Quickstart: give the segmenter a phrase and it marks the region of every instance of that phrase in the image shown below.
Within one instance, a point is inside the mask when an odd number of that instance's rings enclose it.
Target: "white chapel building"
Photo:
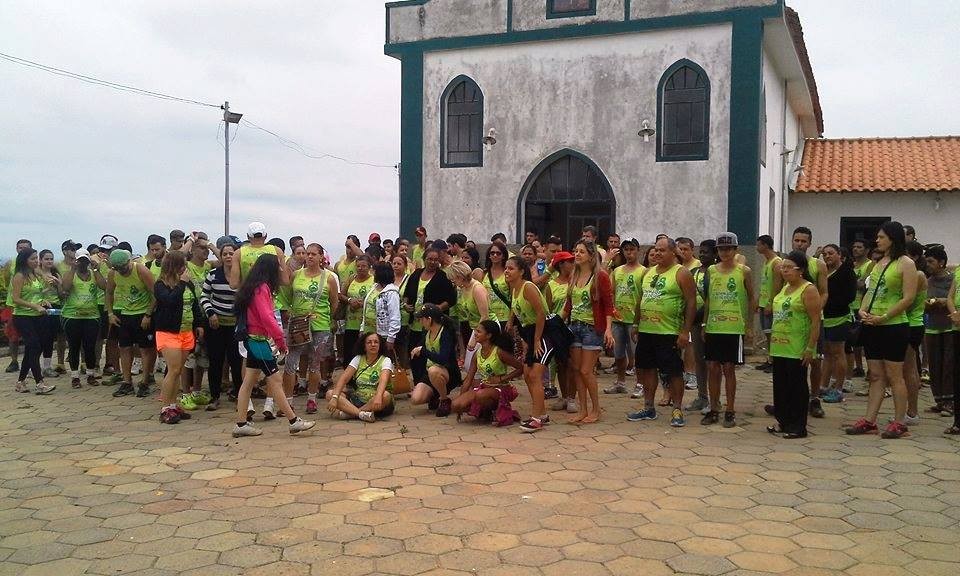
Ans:
[[[401,134],[400,231],[406,236],[422,223],[433,238],[460,231],[481,241],[500,231],[518,242],[527,228],[572,242],[585,224],[651,242],[658,232],[702,238],[732,229],[748,244],[759,234],[773,234],[778,246],[789,243],[786,189],[795,182],[805,140],[822,136],[823,124],[817,91],[797,14],[778,0],[408,0],[387,3],[385,53],[401,61]]]

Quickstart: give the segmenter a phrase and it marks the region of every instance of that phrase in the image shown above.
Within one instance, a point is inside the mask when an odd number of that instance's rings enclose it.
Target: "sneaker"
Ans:
[[[919,415],[913,416],[908,415],[910,414],[905,414],[904,419],[900,422],[906,426],[915,426],[920,425],[921,421]],[[888,423],[892,423],[895,421],[893,417],[887,419]]]
[[[289,433],[294,434],[311,429],[315,425],[315,421],[306,421],[301,419],[298,416],[294,423],[289,425]]]
[[[313,414],[317,412],[317,403],[315,399],[308,399],[306,405],[305,411],[309,414]]]
[[[543,423],[541,419],[531,417],[520,424],[520,428],[521,432],[528,433],[535,433],[543,428]]]
[[[440,399],[436,414],[437,417],[447,417],[451,412],[452,402],[449,397],[441,400]]]
[[[115,397],[127,396],[128,395],[134,393],[134,388],[132,383],[126,382],[122,382],[118,388],[111,394]]]
[[[630,376],[634,376],[636,372],[635,373],[635,368],[631,367],[633,368],[628,368],[625,372],[625,374]]]
[[[72,377],[71,380],[71,387],[75,389],[79,389],[82,387],[81,380],[79,377]]]
[[[205,410],[208,411],[215,411],[219,409],[219,405],[220,403],[219,399],[213,399],[206,405]]]
[[[765,361],[761,363],[754,366],[754,369],[762,371],[765,371],[769,369],[772,369],[772,364],[769,362]]]
[[[876,433],[879,430],[876,424],[868,421],[864,418],[859,418],[852,426],[845,428],[845,433],[848,435],[859,435]]]
[[[844,393],[852,393],[856,390],[855,389],[851,380],[847,379],[848,380],[845,380],[841,390]]]
[[[141,374],[142,370],[142,358],[134,358],[132,364],[131,371],[131,375],[137,375]]]
[[[891,422],[881,434],[881,438],[888,439],[898,439],[903,437],[908,434],[908,427],[899,422]]]
[[[822,408],[820,400],[815,398],[816,399],[811,399],[809,407],[809,413],[811,417],[818,418],[822,418],[826,415]]]
[[[858,397],[868,397],[869,395],[869,386],[866,386],[856,391],[855,394]]]
[[[168,406],[162,409],[159,418],[160,422],[164,424],[176,424],[180,422],[180,415],[179,411]]]
[[[603,389],[603,394],[622,394],[626,392],[626,388],[623,382],[616,382],[614,385]]]
[[[15,373],[19,372],[20,368],[19,363],[16,361],[11,361],[11,362],[8,366],[5,371],[7,373]]]
[[[197,406],[204,406],[210,403],[211,397],[209,393],[200,389],[199,391],[194,391],[191,395],[194,401]]]
[[[236,424],[232,432],[232,436],[236,438],[244,436],[258,436],[262,434],[262,430],[251,425],[247,424],[242,426]]]
[[[90,374],[88,375],[87,376],[87,385],[89,386],[93,386],[95,387],[100,385],[100,382],[96,375]]]
[[[166,365],[165,361],[162,356],[161,356],[156,359],[155,366],[155,373],[164,374],[166,370]]]
[[[369,411],[360,411],[358,417],[361,421],[369,423],[375,423],[375,416],[373,412]]]
[[[724,428],[732,428],[737,425],[735,412],[730,411],[726,411],[724,414],[723,424],[722,424]]]
[[[350,415],[340,410],[336,410],[332,415],[334,419],[343,420],[350,420],[352,419]]]
[[[627,420],[632,422],[648,420],[655,420],[657,417],[657,413],[655,408],[651,407],[639,411],[627,414]]]
[[[188,420],[192,418],[191,414],[183,409],[179,404],[176,408],[179,414],[181,420]]]
[[[561,397],[556,399],[550,406],[550,409],[554,411],[563,411],[567,409],[568,401],[567,399]]]
[[[21,393],[29,393],[29,388],[28,384],[24,381],[18,381],[15,386],[15,391]]]
[[[42,382],[35,383],[34,393],[38,395],[46,395],[52,393],[56,389],[56,385],[48,385]]]
[[[615,363],[614,365],[608,368],[602,370],[602,373],[607,375],[611,375],[616,373],[617,369]]]
[[[578,402],[576,399],[568,399],[566,403],[566,413],[577,413],[581,410]],[[547,419],[547,424],[549,421]]]
[[[557,388],[552,386],[544,387],[544,395],[545,399],[551,399],[559,397],[559,392]]]
[[[275,411],[275,406],[274,402],[272,398],[267,398],[264,403],[262,414],[265,420],[272,420],[276,418]]]
[[[859,377],[861,378],[865,376],[865,371],[861,368],[855,368],[851,374],[855,377]]]
[[[54,368],[54,369],[57,373],[59,375],[65,374],[67,371],[64,365],[62,364],[57,364]],[[929,380],[929,375],[928,378]]]
[[[150,387],[147,383],[142,383],[138,385],[136,395],[138,398],[142,398],[146,397],[150,395]]]
[[[47,368],[42,371],[42,374],[44,378],[55,378],[59,376],[59,374],[51,367],[52,368]]]
[[[674,408],[671,418],[670,423],[671,427],[681,427],[685,426],[685,421],[683,413],[679,408]]]
[[[248,407],[246,417],[247,415],[247,422],[251,422],[253,421],[253,417],[255,413],[255,408],[251,399],[249,402],[248,400]]]
[[[832,388],[823,393],[822,400],[825,403],[838,403],[843,402],[843,393],[840,389]]]
[[[644,396],[642,386],[639,384],[637,384],[634,389],[634,390],[630,395],[630,399],[642,399]]]
[[[697,382],[696,375],[691,373],[684,373],[683,379],[686,390],[696,390],[698,386]]]
[[[701,419],[701,425],[711,425],[715,424],[719,422],[719,412],[711,410]]]
[[[709,403],[707,399],[699,397],[696,397],[686,408],[687,411],[698,412],[706,408],[707,408],[709,412]]]
[[[196,404],[192,394],[186,393],[180,396],[178,404],[185,410],[193,411],[197,409],[197,404]]]

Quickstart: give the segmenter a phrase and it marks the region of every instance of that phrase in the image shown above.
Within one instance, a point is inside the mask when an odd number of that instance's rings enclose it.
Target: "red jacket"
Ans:
[[[611,280],[607,272],[600,270],[595,278],[597,282],[598,298],[593,298],[592,303],[594,322],[594,327],[597,334],[603,336],[607,328],[607,316],[614,316],[615,312]],[[571,292],[569,289],[564,309],[568,319],[572,309]]]

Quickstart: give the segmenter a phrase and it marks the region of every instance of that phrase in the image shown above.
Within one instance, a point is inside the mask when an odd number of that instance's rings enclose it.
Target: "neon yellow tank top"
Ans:
[[[534,308],[523,295],[527,285],[533,285],[536,289],[532,282],[525,281],[520,288],[512,293],[512,298],[511,311],[518,319],[521,326],[528,326],[535,325],[537,320],[537,315]],[[540,291],[536,290],[537,295],[540,300],[542,309],[546,316],[547,306],[544,297]]]
[[[648,269],[643,278],[642,287],[642,298],[640,304],[640,317],[637,324],[639,332],[654,334],[678,335],[682,329],[684,308],[683,294],[676,279],[677,273],[681,268],[681,264],[675,264],[663,273],[658,273],[656,266]]]
[[[476,374],[481,381],[485,381],[494,376],[502,376],[509,373],[509,367],[499,358],[499,348],[495,346],[491,346],[491,352],[489,356],[484,356],[481,348],[475,356],[477,363],[477,367]]]
[[[433,339],[428,332],[425,336],[425,343],[424,345],[426,349],[435,354],[439,354],[441,338],[444,328],[440,327]],[[433,361],[428,359],[426,363],[427,367],[438,365]]]
[[[377,322],[376,302],[382,288],[373,285],[365,298],[363,306],[363,320],[361,326],[363,331],[368,332],[376,332]]]
[[[775,257],[765,263],[762,269],[762,274],[760,286],[758,306],[762,308],[765,307],[771,303],[772,294],[776,270],[782,260],[780,257]]]
[[[462,291],[462,298],[458,302],[462,304],[461,308],[465,319],[468,323],[471,329],[476,329],[481,321],[480,312],[475,299],[473,291],[477,284],[473,279]]]
[[[624,323],[634,324],[635,320],[636,306],[640,296],[640,287],[646,268],[639,264],[634,270],[628,271],[624,265],[614,269],[613,274],[614,296],[614,304]]]
[[[510,298],[510,291],[503,274],[491,283],[491,276],[488,274],[484,274],[483,284],[487,292],[488,298],[488,306],[492,317],[497,321],[506,321],[510,313],[510,309],[508,305],[504,300]],[[496,295],[499,291],[500,296]],[[495,291],[492,286],[496,287]]]
[[[116,314],[132,315],[145,314],[150,308],[150,296],[145,285],[139,275],[136,265],[131,264],[129,275],[125,276],[118,271],[114,271],[114,281],[115,285],[114,298],[114,310]]]
[[[418,281],[418,288],[415,302],[414,303],[414,312],[418,311],[424,304],[424,291],[426,286],[429,282],[429,280],[425,280],[421,277]],[[422,332],[423,328],[419,320],[413,315],[411,315],[410,326],[411,331],[418,332]]]
[[[591,277],[585,285],[581,287],[575,286],[572,280],[568,288],[568,292],[571,298],[571,309],[570,320],[582,322],[588,324],[593,325],[595,321],[591,296],[591,289],[594,279]]]
[[[308,314],[312,314],[310,325],[312,331],[329,331],[331,327],[331,306],[327,278],[328,271],[324,270],[317,276],[308,276],[304,268],[295,272],[290,289],[290,310],[293,315],[300,316]]]
[[[27,277],[25,275],[23,284],[21,288],[21,299],[32,304],[40,304],[44,299],[45,282],[41,279],[33,275]],[[18,304],[13,304],[13,314],[17,316],[40,316],[44,314],[31,308],[24,307]]]
[[[732,271],[722,272],[717,265],[713,265],[708,268],[709,284],[708,296],[709,300],[709,313],[706,319],[705,333],[716,334],[738,334],[742,335],[746,333],[746,319],[749,313],[747,309],[748,303],[745,285],[745,275],[742,266],[736,265]]]
[[[352,280],[347,289],[347,297],[351,299],[357,299],[363,302],[367,294],[372,288],[374,283],[372,274],[362,281],[355,278]],[[346,329],[353,330],[359,330],[361,325],[363,310],[362,304],[361,307],[356,309],[348,308],[346,316]]]
[[[74,275],[70,291],[63,306],[62,317],[66,319],[99,319],[99,312],[97,298],[100,291],[91,272],[88,280],[83,280],[78,274]]]
[[[560,315],[565,306],[565,302],[568,294],[569,283],[564,283],[558,282],[554,277],[547,281],[550,289],[551,298],[553,303],[553,307],[550,311],[550,313]]]
[[[882,265],[875,266],[870,277],[870,283],[871,287],[867,295],[868,301],[876,293],[870,313],[879,316],[885,315],[887,311],[903,298],[903,279],[898,262],[894,262],[890,266]],[[884,321],[880,325],[892,325],[908,323],[906,312],[902,312]]]
[[[908,322],[911,327],[924,327],[924,318],[925,308],[928,292],[927,286],[921,290],[919,287],[919,278],[918,280],[918,288],[913,302],[907,311]],[[922,275],[922,272],[918,272],[918,275]]]
[[[803,292],[810,283],[805,281],[802,286],[793,291],[789,285],[785,285],[781,291],[773,299],[773,321],[770,342],[770,355],[776,357],[802,359],[810,335],[811,323],[804,304],[802,296]]]
[[[266,254],[271,254],[276,255],[276,247],[266,244],[259,247],[255,247],[251,245],[247,245],[240,248],[240,258],[239,260],[241,280],[247,277],[251,269],[261,255]]]

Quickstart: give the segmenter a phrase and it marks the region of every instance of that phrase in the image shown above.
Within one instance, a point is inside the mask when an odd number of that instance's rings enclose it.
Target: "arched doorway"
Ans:
[[[601,241],[605,241],[606,235],[616,230],[616,200],[609,182],[594,162],[584,155],[572,150],[566,149],[557,152],[544,159],[533,171],[525,183],[518,200],[517,215],[517,240],[522,243],[524,232],[531,229],[536,230],[543,241],[550,235],[558,235],[563,241],[564,247],[568,249],[580,238],[583,227],[589,225],[597,227]]]

